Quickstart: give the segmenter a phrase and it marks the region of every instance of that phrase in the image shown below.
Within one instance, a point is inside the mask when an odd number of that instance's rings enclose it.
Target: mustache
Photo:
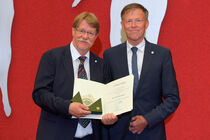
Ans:
[[[79,38],[78,41],[82,41],[87,43],[90,44],[91,44],[90,40],[86,39],[88,40],[82,39],[84,38]]]

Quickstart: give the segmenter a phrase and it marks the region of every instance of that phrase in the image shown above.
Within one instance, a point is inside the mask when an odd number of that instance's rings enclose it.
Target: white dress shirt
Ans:
[[[73,66],[74,72],[74,78],[77,78],[78,74],[78,70],[80,62],[80,60],[78,58],[81,56],[74,46],[72,42],[71,41],[70,47],[72,59]],[[81,138],[85,136],[93,133],[92,127],[92,123],[90,122],[86,128],[82,127],[78,122],[77,129],[75,135],[76,138]],[[90,79],[90,74],[89,59],[90,52],[88,51],[85,56],[86,56],[86,58],[84,63],[85,71],[86,71],[88,80]]]
[[[138,49],[137,52],[137,60],[138,74],[139,78],[138,76],[139,80],[140,78],[142,67],[144,55],[145,45],[145,39],[143,39],[143,41],[135,47],[139,48]],[[128,40],[127,42],[127,56],[128,64],[129,74],[132,74],[132,53],[133,55],[131,48],[133,47],[132,45],[128,43]]]

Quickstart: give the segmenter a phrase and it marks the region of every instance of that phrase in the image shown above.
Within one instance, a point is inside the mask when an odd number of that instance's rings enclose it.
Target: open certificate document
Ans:
[[[101,113],[92,113],[82,118],[101,119],[103,115],[103,114],[110,113],[117,115],[130,111],[133,109],[133,75],[129,75],[129,76],[124,77],[111,82],[107,84],[103,84],[101,83],[88,80],[81,79],[75,78],[73,98],[75,98],[75,96],[79,97],[82,101],[82,103],[89,107],[89,110],[91,111],[90,107],[91,108],[95,108],[101,111]]]

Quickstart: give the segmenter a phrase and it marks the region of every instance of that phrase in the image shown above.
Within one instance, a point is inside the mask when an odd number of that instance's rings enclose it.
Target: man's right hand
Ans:
[[[69,113],[74,116],[78,118],[83,117],[91,113],[92,112],[88,111],[88,107],[80,103],[74,102],[75,103],[70,103],[69,108]]]

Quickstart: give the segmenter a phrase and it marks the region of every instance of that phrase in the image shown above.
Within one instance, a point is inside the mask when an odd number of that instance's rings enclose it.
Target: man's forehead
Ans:
[[[131,14],[131,15],[135,13],[136,11],[140,11],[143,12],[143,10],[139,8],[133,8],[128,10],[127,10],[124,15]]]
[[[96,28],[91,26],[90,23],[89,25],[87,21],[83,19],[77,27],[80,28],[85,29],[89,28],[88,29],[92,30],[96,30]]]
[[[127,18],[128,19],[133,17],[129,17],[131,16],[137,13],[135,12],[137,11],[141,11],[142,13],[142,14],[138,14],[140,18],[141,16],[142,18],[142,15],[145,17],[145,14],[142,9],[138,8],[132,8],[134,9],[129,9],[128,12],[127,10],[123,16],[123,18]],[[129,15],[130,16],[128,16],[128,15]]]

